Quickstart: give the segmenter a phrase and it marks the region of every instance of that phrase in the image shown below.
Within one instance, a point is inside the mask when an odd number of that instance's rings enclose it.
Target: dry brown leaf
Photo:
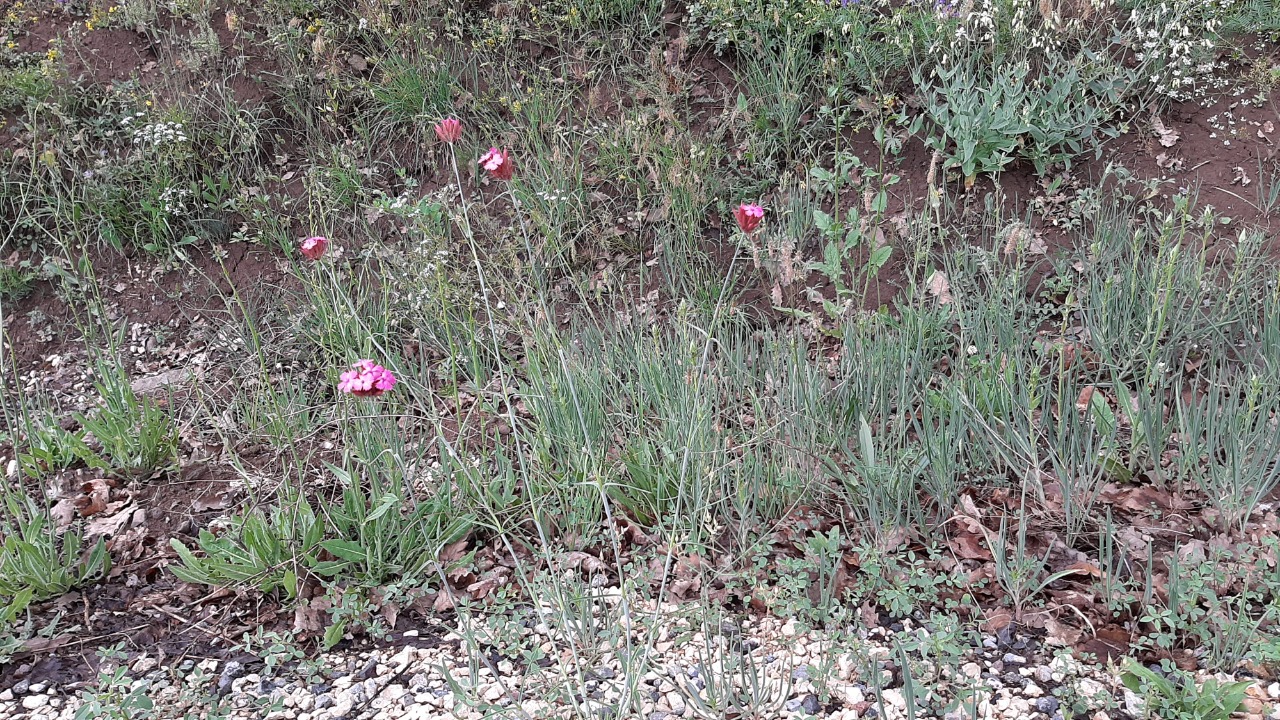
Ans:
[[[75,516],[75,501],[70,498],[62,498],[50,510],[50,515],[57,533],[61,534],[69,527]]]
[[[930,295],[934,297],[938,300],[939,305],[946,305],[954,301],[950,291],[949,281],[945,273],[939,270],[936,270],[929,278],[927,282],[927,289]]]
[[[476,600],[482,599],[488,595],[494,590],[506,584],[509,580],[510,570],[505,567],[496,567],[479,580],[467,586],[466,591]]]
[[[1157,135],[1159,143],[1165,147],[1172,147],[1180,138],[1180,132],[1165,126],[1160,117],[1153,117],[1152,122],[1153,128]]]
[[[85,524],[85,539],[99,537],[110,537],[121,531],[128,523],[137,507],[130,503],[119,509],[109,508],[110,512],[105,511]]]
[[[1049,616],[1045,621],[1045,630],[1047,631],[1046,642],[1050,645],[1061,647],[1069,647],[1077,644],[1082,633],[1080,629],[1067,625]]]
[[[967,532],[957,532],[949,539],[948,543],[953,552],[959,557],[964,559],[990,561],[993,557],[989,549],[985,547],[980,536],[976,534]]]
[[[1081,391],[1075,404],[1077,410],[1081,412],[1086,412],[1089,408],[1096,390],[1095,385],[1086,385]]]
[[[107,509],[111,485],[110,481],[102,478],[97,478],[84,483],[81,487],[82,497],[78,499],[76,503],[81,517],[88,517],[102,512]]]
[[[571,551],[563,555],[565,567],[572,569],[580,569],[590,573],[603,572],[607,570],[608,566],[601,560],[587,553],[578,551]]]

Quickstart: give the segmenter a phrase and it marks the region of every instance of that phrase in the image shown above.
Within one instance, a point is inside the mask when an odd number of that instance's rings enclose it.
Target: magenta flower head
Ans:
[[[393,388],[398,381],[390,371],[368,359],[362,359],[353,364],[352,369],[342,373],[338,387],[339,391],[359,397],[376,397]]]
[[[495,180],[508,181],[512,178],[514,171],[514,165],[506,149],[500,150],[493,146],[485,155],[480,158],[479,163]]]
[[[462,132],[461,122],[455,118],[446,118],[437,123],[433,128],[438,138],[443,142],[449,144],[453,144],[461,138]]]
[[[760,224],[764,215],[764,209],[759,205],[743,203],[734,212],[735,218],[740,229],[746,234],[752,233]]]
[[[320,236],[312,236],[306,238],[301,242],[300,247],[301,253],[308,259],[313,261],[318,260],[326,253],[328,245],[327,238]]]

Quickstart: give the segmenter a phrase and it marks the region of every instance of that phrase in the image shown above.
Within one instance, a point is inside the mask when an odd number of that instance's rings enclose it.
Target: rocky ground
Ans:
[[[981,636],[981,645],[939,662],[922,659],[918,649],[930,630],[907,620],[891,629],[855,632],[837,641],[828,635],[802,631],[796,621],[767,618],[722,624],[716,633],[689,629],[686,619],[663,625],[650,643],[624,648],[605,643],[588,654],[545,623],[524,622],[520,633],[544,660],[531,664],[503,655],[473,631],[478,621],[405,632],[385,647],[361,651],[333,652],[303,663],[287,662],[270,669],[258,659],[224,661],[187,659],[166,666],[148,654],[101,666],[99,682],[71,688],[22,681],[0,694],[0,719],[54,720],[84,717],[255,718],[294,720],[469,718],[642,718],[646,720],[704,717],[804,718],[908,718],[907,703],[914,697],[916,717],[1028,719],[1143,717],[1143,700],[1123,687],[1115,671],[1082,662],[1031,635]],[[1244,704],[1246,719],[1280,718],[1280,683],[1257,681]],[[144,713],[120,714],[123,710],[144,706],[130,700],[145,697],[155,705]],[[897,660],[903,646],[910,646],[910,680]],[[116,708],[111,714],[99,714],[96,702]],[[880,678],[869,673],[867,657],[874,660]]]

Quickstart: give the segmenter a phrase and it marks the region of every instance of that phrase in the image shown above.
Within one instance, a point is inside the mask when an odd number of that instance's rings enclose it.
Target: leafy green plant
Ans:
[[[1273,386],[1256,375],[1245,382],[1244,397],[1238,395],[1237,382],[1227,384],[1213,377],[1209,386],[1200,398],[1188,400],[1178,399],[1177,406],[1179,437],[1183,445],[1178,465],[1180,480],[1193,482],[1221,514],[1220,521],[1223,528],[1242,527],[1255,507],[1280,483],[1280,464],[1274,460],[1280,452],[1280,434],[1273,425],[1277,404]]]
[[[200,531],[195,546],[202,552],[199,556],[179,540],[173,538],[170,543],[182,562],[169,566],[174,575],[185,582],[223,586],[251,586],[266,594],[282,588],[290,599],[297,596],[299,575],[308,557],[314,563],[314,555],[325,530],[309,501],[286,493],[281,498],[282,502],[268,511],[256,508],[241,516],[231,516],[228,529],[218,534],[206,528]]]
[[[1008,534],[1008,517],[1002,517],[999,532],[994,538],[984,529],[983,531],[995,562],[995,580],[1006,593],[1013,607],[1015,619],[1020,621],[1026,608],[1050,584],[1076,571],[1070,569],[1051,574],[1047,573],[1050,548],[1043,557],[1038,557],[1028,551],[1027,534],[1029,523],[1026,517],[1020,514],[1017,519],[1016,541],[1011,549]]]
[[[1166,674],[1157,673],[1130,658],[1125,663],[1121,680],[1125,687],[1145,699],[1145,717],[1166,720],[1227,720],[1241,708],[1248,688],[1252,683],[1248,681],[1221,683],[1216,678],[1209,678],[1201,685],[1197,685],[1194,678],[1180,669],[1170,666],[1165,667]]]
[[[150,683],[145,681],[135,683],[129,675],[129,668],[125,661],[127,657],[123,642],[114,646],[99,648],[98,653],[100,668],[95,685],[80,691],[81,704],[75,715],[75,720],[98,720],[103,717],[112,720],[144,720],[155,717],[155,704],[148,694]]]
[[[97,366],[99,380],[95,385],[101,399],[101,405],[91,412],[75,415],[86,434],[91,435],[100,449],[92,450],[85,444],[81,458],[91,466],[112,472],[147,474],[171,469],[177,464],[178,430],[170,414],[152,400],[136,394],[124,369],[101,360]]]
[[[48,513],[33,500],[7,491],[4,497],[4,512],[0,520],[0,597],[7,600],[9,614],[15,616],[33,602],[57,597],[98,577],[110,568],[110,560],[104,541],[100,538],[85,552],[82,534],[72,530],[59,533]]]
[[[24,445],[18,454],[19,465],[25,474],[33,478],[68,468],[83,457],[87,450],[83,439],[84,433],[68,431],[57,425],[36,425],[27,432]]]
[[[944,168],[959,168],[968,188],[978,174],[997,174],[1016,158],[1031,160],[1038,174],[1043,175],[1056,165],[1071,166],[1072,159],[1090,149],[1101,156],[1100,131],[1114,136],[1114,131],[1101,129],[1114,109],[1095,95],[1077,63],[1053,55],[1043,68],[1033,69],[1029,62],[1011,63],[987,70],[982,65],[988,61],[964,55],[933,70],[937,80],[928,83],[919,69],[913,70],[913,79],[925,102],[925,112],[934,127],[925,144],[945,157]]]
[[[454,78],[447,63],[436,58],[426,57],[410,57],[399,54],[392,54],[379,64],[379,78],[369,87],[373,99],[394,123],[407,123],[441,117],[449,113],[454,92]]]
[[[36,273],[20,267],[14,267],[7,265],[0,265],[0,299],[12,302],[24,298],[30,293],[33,282],[36,278]]]
[[[925,104],[925,113],[934,128],[925,141],[927,146],[945,157],[943,168],[958,168],[965,179],[966,188],[972,186],[978,174],[997,174],[1014,160],[1021,136],[1029,130],[1029,121],[1021,114],[1027,92],[1025,73],[1011,67],[995,70],[989,79],[974,64],[958,61],[948,66],[939,65],[936,69],[937,83],[928,83],[919,69],[913,70],[913,79]]]
[[[177,539],[170,541],[183,563],[171,566],[175,575],[187,582],[227,586],[252,586],[265,593],[283,590],[289,598],[297,597],[299,579],[305,571],[326,579],[376,585],[398,578],[426,578],[438,550],[468,529],[467,518],[450,512],[447,496],[413,502],[393,489],[367,486],[345,469],[328,466],[342,485],[340,501],[323,506],[323,513],[296,490],[287,490],[276,505],[267,509],[255,508],[230,520],[230,528],[218,533],[202,529],[195,545],[200,555]]]

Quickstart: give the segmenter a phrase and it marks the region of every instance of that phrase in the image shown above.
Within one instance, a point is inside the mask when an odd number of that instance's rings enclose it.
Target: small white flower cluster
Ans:
[[[1150,71],[1149,80],[1159,93],[1172,99],[1185,100],[1196,96],[1197,80],[1212,73],[1215,65],[1206,59],[1215,44],[1216,34],[1222,24],[1220,16],[1235,4],[1236,0],[1170,0],[1154,5],[1135,7],[1130,16],[1130,30],[1135,46],[1135,59]]]
[[[545,191],[537,191],[536,195],[541,199],[548,203],[554,204],[563,202],[569,199],[570,195],[566,192],[562,191],[555,192]]]
[[[150,147],[160,147],[173,144],[182,144],[189,141],[182,123],[172,122],[149,123],[135,128],[134,123],[145,115],[140,112],[133,115],[125,116],[121,122],[124,129],[132,132],[132,141],[135,146]]]
[[[175,186],[169,186],[161,193],[157,199],[163,211],[168,215],[177,216],[187,215],[191,209],[189,203],[192,197],[192,192],[187,188]]]

